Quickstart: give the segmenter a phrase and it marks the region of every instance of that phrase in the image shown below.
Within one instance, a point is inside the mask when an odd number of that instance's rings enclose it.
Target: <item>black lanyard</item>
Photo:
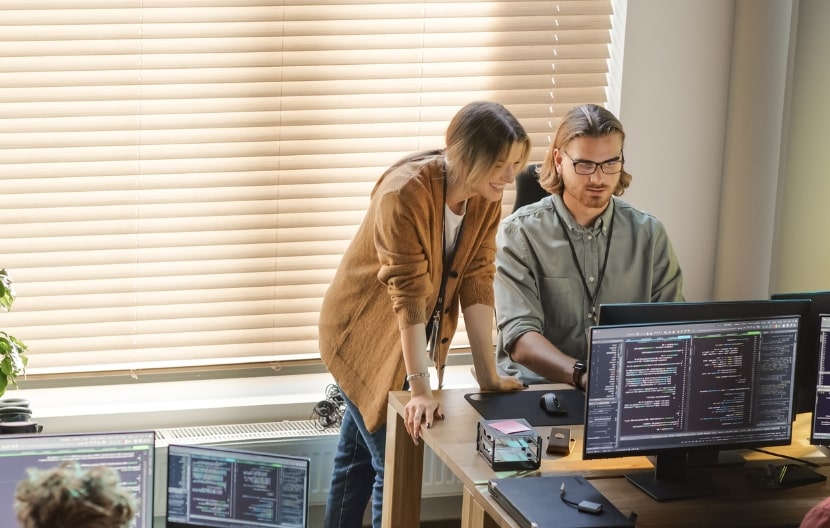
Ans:
[[[573,261],[579,273],[580,278],[586,294],[591,304],[591,312],[589,315],[593,320],[596,325],[597,321],[597,302],[600,289],[607,266],[614,223],[614,216],[613,211],[609,224],[605,254],[602,266],[600,270],[595,291],[592,294],[589,287],[584,273],[578,259],[574,244],[568,232],[570,228],[562,219],[557,209],[557,205],[554,203],[554,211],[562,227],[570,247]]]
[[[444,300],[446,285],[463,229],[465,214],[459,226],[452,250],[448,254],[447,250],[446,229],[446,214],[447,178],[446,169],[444,169],[443,196],[441,207],[442,215],[441,229],[442,237],[442,257],[443,261],[442,274],[438,297],[431,318],[427,325],[428,353],[430,358],[434,363],[434,356],[437,349],[441,326],[442,314],[444,307]]]

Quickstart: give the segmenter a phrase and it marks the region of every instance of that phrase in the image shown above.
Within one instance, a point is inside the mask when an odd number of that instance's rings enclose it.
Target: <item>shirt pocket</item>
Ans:
[[[581,319],[580,314],[583,309],[583,301],[581,287],[577,282],[569,278],[561,277],[544,277],[542,285],[540,299],[543,306],[545,327],[552,329],[560,329],[566,327],[571,327],[580,324]]]

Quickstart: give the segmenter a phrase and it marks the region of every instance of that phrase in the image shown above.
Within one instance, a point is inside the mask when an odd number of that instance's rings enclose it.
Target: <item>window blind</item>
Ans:
[[[466,1],[318,0],[301,2],[244,0],[6,0],[0,6],[0,265],[10,271],[18,296],[12,312],[0,315],[0,327],[29,345],[29,376],[318,359],[316,325],[321,298],[366,208],[371,187],[386,167],[408,152],[443,147],[443,133],[450,118],[464,103],[484,99],[502,102],[519,118],[534,140],[533,161],[541,161],[560,116],[575,103],[605,103],[610,36],[611,0]],[[504,212],[511,210],[512,193],[505,194]],[[463,324],[453,343],[465,343]]]

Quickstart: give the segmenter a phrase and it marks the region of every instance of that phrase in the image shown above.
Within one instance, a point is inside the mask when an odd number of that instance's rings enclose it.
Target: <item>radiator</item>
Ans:
[[[306,457],[311,460],[310,491],[309,497],[311,505],[324,505],[327,497],[333,466],[333,459],[340,431],[335,427],[321,428],[316,420],[291,421],[162,429],[156,430],[156,474],[154,483],[156,508],[155,516],[164,515],[166,510],[167,445],[172,444],[199,444],[220,445],[256,451],[264,451]],[[460,482],[427,445],[424,454],[423,488],[422,495],[426,497],[445,497],[461,495],[462,487]]]

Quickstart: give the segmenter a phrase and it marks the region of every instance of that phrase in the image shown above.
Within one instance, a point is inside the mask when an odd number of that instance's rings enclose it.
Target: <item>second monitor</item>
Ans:
[[[187,445],[168,445],[167,528],[308,528],[310,459],[267,452],[254,452],[219,446]]]
[[[599,324],[603,326],[658,323],[684,321],[703,321],[779,317],[796,315],[800,317],[794,391],[793,420],[796,414],[813,411],[815,396],[816,362],[815,344],[816,335],[813,329],[817,320],[815,313],[816,305],[802,294],[800,297],[751,300],[726,301],[669,302],[604,304],[599,306]],[[830,303],[826,312],[830,312]]]
[[[658,500],[672,499],[706,493],[706,489],[687,479],[687,465],[691,455],[716,453],[720,450],[755,448],[790,444],[792,435],[792,405],[799,317],[749,319],[703,322],[680,322],[645,325],[595,326],[591,330],[583,458],[655,455],[654,470],[626,475],[629,480]]]

